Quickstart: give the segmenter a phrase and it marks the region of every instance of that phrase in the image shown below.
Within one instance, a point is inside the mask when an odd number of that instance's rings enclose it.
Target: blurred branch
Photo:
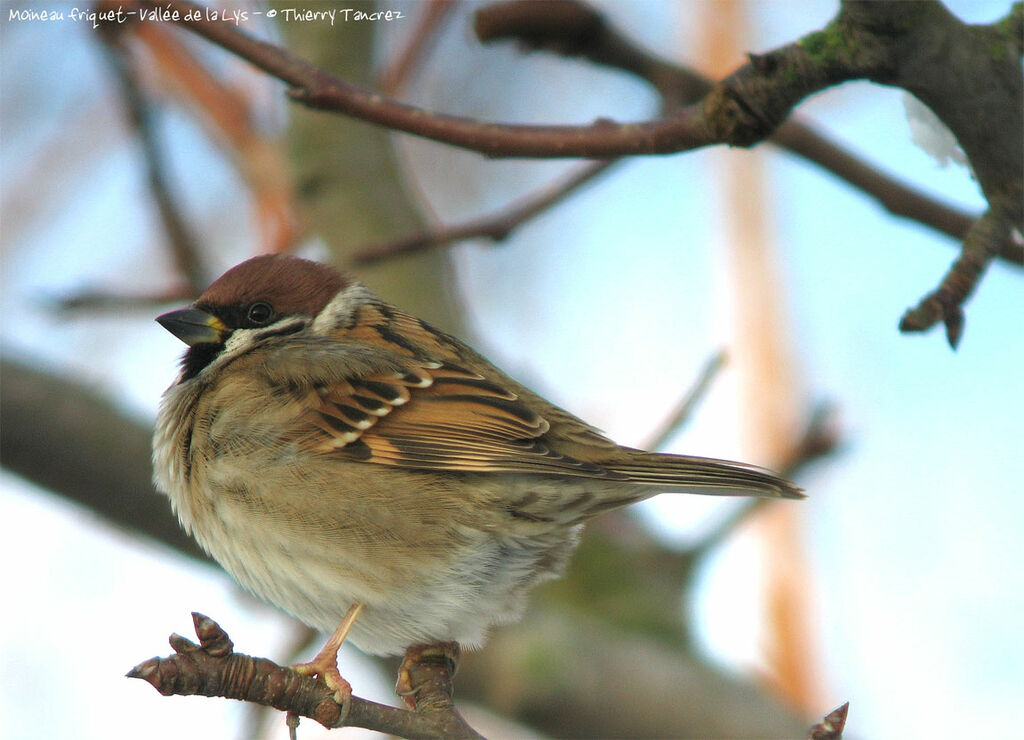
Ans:
[[[7,357],[0,366],[0,406],[3,410],[3,422],[0,426],[0,454],[4,467],[34,483],[88,508],[109,522],[134,534],[141,533],[196,559],[208,560],[195,541],[184,533],[171,511],[168,500],[155,492],[152,483],[150,427],[128,418],[92,389],[79,383],[38,370],[14,361]]]
[[[700,73],[673,64],[649,54],[611,26],[600,12],[584,3],[571,0],[553,0],[540,4],[528,1],[496,2],[477,11],[474,20],[474,30],[479,40],[484,43],[512,38],[530,49],[543,50],[570,57],[582,57],[595,64],[621,70],[647,81],[656,89],[667,107],[677,107],[698,101],[710,92],[715,84]]]
[[[234,652],[232,640],[216,622],[201,614],[193,613],[193,621],[199,645],[177,634],[171,634],[170,643],[176,654],[165,658],[152,658],[133,668],[126,676],[146,680],[163,695],[195,695],[230,698],[273,707],[292,715],[312,718],[327,728],[360,727],[403,737],[428,738],[481,738],[454,709],[451,702],[451,672],[447,667],[434,665],[428,658],[409,667],[413,684],[423,710],[414,712],[384,705],[354,696],[339,705],[334,698],[334,691],[323,682],[265,659]]]
[[[698,403],[704,399],[710,389],[711,384],[725,367],[727,360],[727,353],[723,350],[719,350],[706,361],[697,378],[686,394],[669,414],[660,427],[653,432],[643,444],[644,449],[659,450],[681,427],[689,421]]]
[[[782,468],[781,473],[784,477],[793,478],[806,466],[831,454],[839,447],[840,437],[835,422],[835,408],[829,403],[819,403],[812,412],[804,434],[793,453],[791,458]],[[768,500],[756,498],[742,500],[731,513],[687,553],[696,560],[706,555],[719,545],[744,522],[757,512],[764,508]]]
[[[465,655],[460,666],[459,696],[481,702],[554,737],[575,738],[649,737],[654,738],[788,738],[804,736],[807,724],[786,707],[751,682],[715,668],[684,647],[609,624],[598,612],[587,614],[578,609],[531,607],[522,623],[495,631],[485,650]],[[618,567],[630,567],[625,560]]]
[[[580,168],[563,181],[538,190],[496,214],[466,221],[462,223],[419,231],[362,248],[355,256],[355,262],[365,264],[372,263],[393,257],[448,245],[458,241],[474,238],[486,238],[496,242],[504,240],[519,226],[557,204],[562,200],[599,176],[620,160],[597,160]]]
[[[439,28],[455,7],[455,0],[428,0],[424,5],[425,9],[420,15],[418,24],[406,45],[394,59],[392,59],[379,78],[378,85],[383,92],[393,95],[403,88],[425,56],[431,43],[435,40]]]
[[[185,110],[213,133],[212,140],[223,148],[250,193],[259,231],[259,242],[253,249],[258,252],[284,252],[294,248],[304,233],[298,214],[292,174],[280,140],[264,134],[255,123],[252,94],[224,82],[165,26],[142,23],[130,27],[145,46],[162,77],[162,83],[179,92]]]
[[[126,110],[143,150],[150,190],[159,213],[178,272],[186,279],[192,292],[198,294],[205,287],[206,279],[203,274],[198,241],[188,225],[180,207],[172,193],[162,148],[158,140],[152,108],[142,90],[129,54],[124,45],[124,35],[114,26],[102,26],[106,31],[101,37],[108,52],[107,57],[120,83]]]
[[[182,302],[194,300],[197,294],[191,287],[184,285],[166,291],[149,295],[133,295],[115,294],[110,292],[85,290],[54,301],[60,311],[78,311],[93,310],[123,312],[131,310],[153,308],[180,301]]]

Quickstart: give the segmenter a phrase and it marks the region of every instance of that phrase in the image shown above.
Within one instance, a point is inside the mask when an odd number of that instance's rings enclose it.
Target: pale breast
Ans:
[[[529,587],[560,572],[576,541],[578,528],[522,516],[508,501],[540,501],[557,496],[559,481],[529,482],[514,478],[424,473],[348,460],[342,456],[311,450],[302,440],[303,390],[262,387],[257,380],[201,386],[198,382],[173,387],[165,396],[154,444],[157,486],[170,496],[180,520],[204,548],[248,590],[319,629],[331,632],[355,600],[367,605],[351,635],[354,644],[371,653],[396,654],[415,643],[455,640],[468,647],[481,644],[490,625],[519,618]]]

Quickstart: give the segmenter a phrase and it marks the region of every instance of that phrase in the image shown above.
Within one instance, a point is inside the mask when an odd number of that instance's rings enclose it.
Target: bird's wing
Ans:
[[[471,370],[449,362],[408,362],[395,372],[346,379],[320,391],[318,407],[308,415],[318,438],[316,447],[362,461],[414,469],[474,472],[525,472],[619,479],[626,477],[555,451],[545,436],[551,427],[548,421],[522,399],[518,393]]]
[[[388,305],[370,306],[339,339],[364,346],[389,347],[387,367],[344,375],[316,388],[316,399],[307,409],[306,443],[318,451],[370,463],[413,469],[464,472],[508,472],[569,476],[622,481],[669,490],[728,495],[799,496],[799,490],[766,471],[738,463],[683,456],[659,455],[619,447],[584,422],[542,400],[507,377],[461,342]]]

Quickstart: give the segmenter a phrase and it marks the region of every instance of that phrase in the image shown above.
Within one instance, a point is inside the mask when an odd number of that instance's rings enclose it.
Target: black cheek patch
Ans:
[[[181,382],[189,380],[197,376],[203,369],[209,365],[224,348],[224,344],[202,343],[190,347],[183,356],[181,364],[182,369]]]

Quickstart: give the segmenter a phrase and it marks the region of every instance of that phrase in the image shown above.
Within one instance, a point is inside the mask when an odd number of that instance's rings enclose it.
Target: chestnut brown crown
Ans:
[[[195,307],[222,317],[225,309],[250,306],[261,301],[269,304],[278,317],[302,313],[314,318],[333,299],[339,290],[351,284],[350,280],[331,267],[312,261],[288,255],[265,255],[252,258],[230,269],[210,285],[195,303]]]

